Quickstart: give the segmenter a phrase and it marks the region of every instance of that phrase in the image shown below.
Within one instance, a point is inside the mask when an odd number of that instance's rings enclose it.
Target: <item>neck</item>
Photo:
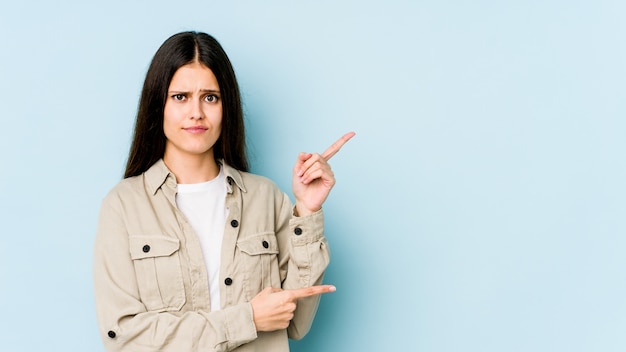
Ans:
[[[202,155],[181,157],[174,157],[166,152],[163,158],[164,162],[168,168],[176,177],[177,183],[182,184],[189,184],[206,182],[211,180],[218,176],[220,169],[212,153],[206,155]]]

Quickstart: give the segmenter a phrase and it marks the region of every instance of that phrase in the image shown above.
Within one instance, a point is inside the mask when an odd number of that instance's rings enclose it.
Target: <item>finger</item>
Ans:
[[[313,286],[304,288],[289,290],[291,291],[291,295],[294,299],[298,299],[312,296],[331,292],[335,292],[336,290],[335,286],[331,285],[321,285],[317,286]]]
[[[334,143],[327,149],[321,154],[324,159],[328,160],[338,152],[344,144],[348,142],[355,134],[355,132],[350,132],[345,134],[342,137]]]
[[[312,167],[305,172],[301,178],[301,182],[304,184],[307,184],[319,179],[326,181],[332,187],[335,183],[334,174],[330,168]]]
[[[298,176],[304,176],[312,171],[317,169],[322,168],[330,170],[330,167],[325,159],[321,155],[317,154],[310,154],[310,156],[300,167],[299,171]]]
[[[311,153],[307,153],[301,152],[298,156],[298,158],[294,167],[294,173],[299,177],[303,175],[304,171],[304,166],[305,162],[311,158],[312,154]]]
[[[305,163],[306,161],[310,159],[313,155],[312,153],[308,153],[302,152],[298,155],[298,159],[297,162],[301,164]]]

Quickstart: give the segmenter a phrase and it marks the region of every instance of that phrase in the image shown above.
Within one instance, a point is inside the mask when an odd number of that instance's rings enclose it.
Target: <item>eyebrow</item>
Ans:
[[[200,92],[203,93],[215,93],[220,94],[220,92],[219,90],[209,89],[200,89]],[[187,91],[170,90],[169,92],[168,90],[168,94],[187,94],[192,93]]]

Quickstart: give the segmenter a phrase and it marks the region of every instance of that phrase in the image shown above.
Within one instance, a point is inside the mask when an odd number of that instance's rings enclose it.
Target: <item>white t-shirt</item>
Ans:
[[[220,310],[220,286],[219,282],[221,251],[225,223],[228,213],[225,204],[225,199],[227,191],[224,172],[220,166],[220,172],[216,178],[207,182],[194,184],[178,184],[176,199],[177,206],[185,216],[199,239],[207,269],[209,285],[211,306],[212,311]]]

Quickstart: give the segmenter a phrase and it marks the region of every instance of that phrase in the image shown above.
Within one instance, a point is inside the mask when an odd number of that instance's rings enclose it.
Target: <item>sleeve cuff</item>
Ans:
[[[289,222],[290,233],[292,234],[292,243],[295,245],[316,242],[324,237],[324,217],[323,210],[321,209],[314,213],[303,217],[292,216]],[[294,208],[294,214],[295,212],[295,206]]]

